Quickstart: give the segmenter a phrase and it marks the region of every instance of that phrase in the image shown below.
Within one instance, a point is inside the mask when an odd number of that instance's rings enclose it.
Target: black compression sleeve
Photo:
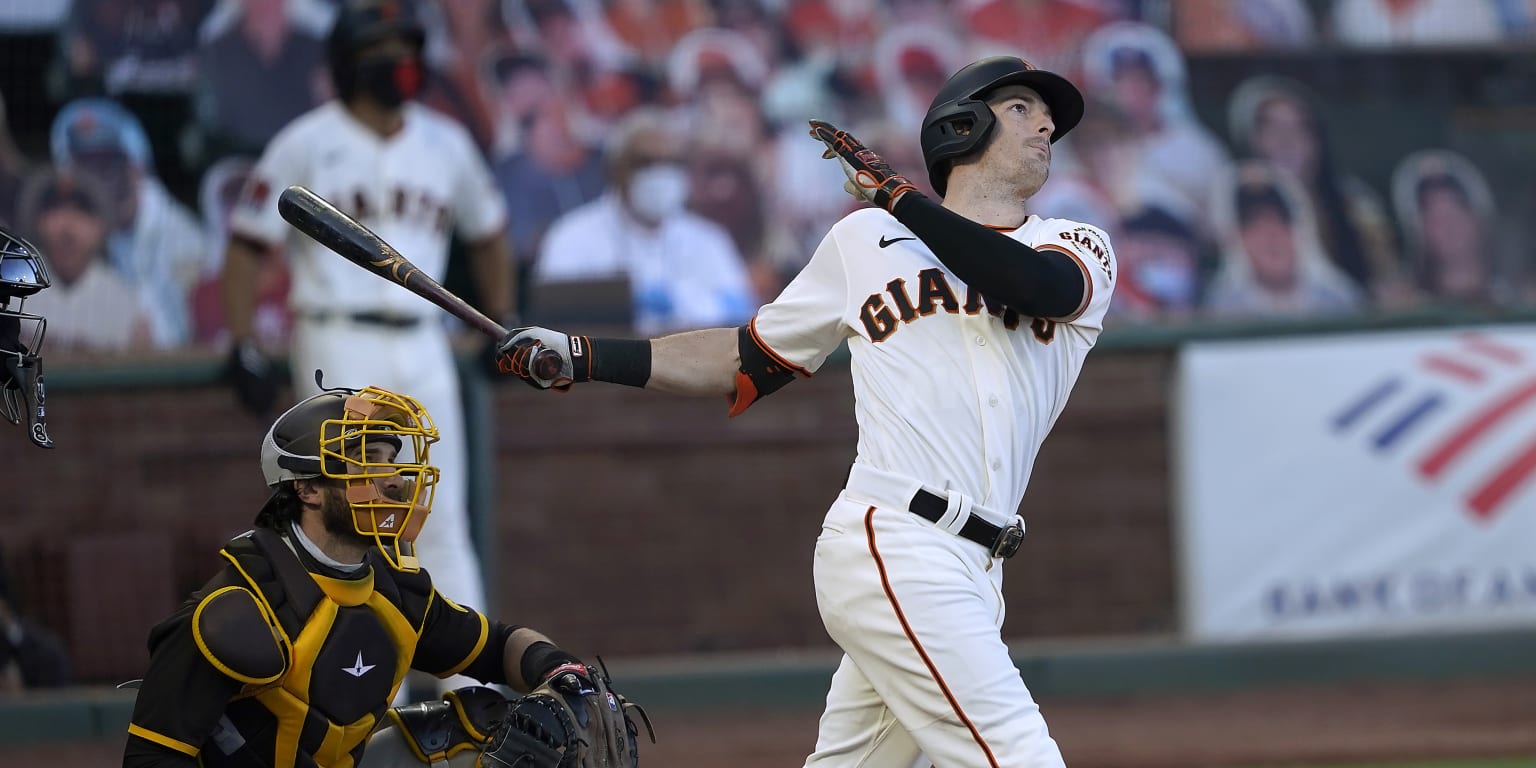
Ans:
[[[894,207],[893,215],[924,242],[941,262],[969,286],[1027,316],[1045,318],[1066,317],[1078,309],[1085,295],[1085,277],[1080,264],[1064,253],[1037,250],[948,210],[924,195],[908,193],[902,196]]]

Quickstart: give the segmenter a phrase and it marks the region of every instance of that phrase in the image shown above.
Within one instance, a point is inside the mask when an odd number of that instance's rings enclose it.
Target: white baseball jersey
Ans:
[[[983,506],[1008,513],[1019,507],[1039,447],[1062,410],[1086,356],[1098,337],[1114,286],[1116,261],[1107,238],[1099,228],[1071,221],[1031,216],[1008,236],[1034,248],[1060,251],[1077,260],[1091,280],[1082,306],[1070,316],[1052,319],[1025,318],[987,299],[950,272],[912,232],[885,211],[870,208],[848,215],[830,230],[808,264],[775,301],[761,308],[752,327],[763,346],[807,376],[846,338],[849,344],[859,432],[858,463],[909,477],[935,488],[961,491]]]
[[[243,202],[232,214],[231,231],[270,244],[288,244],[293,276],[290,303],[299,314],[326,310],[379,312],[394,315],[436,317],[434,308],[407,290],[381,279],[365,279],[359,268],[291,228],[277,211],[277,194],[289,185],[302,184],[373,230],[428,275],[441,282],[445,274],[450,233],[455,226],[470,241],[501,233],[505,219],[505,202],[469,134],[459,123],[414,102],[405,106],[403,128],[386,138],[360,124],[339,102],[331,101],[297,118],[274,137],[258,163]]]

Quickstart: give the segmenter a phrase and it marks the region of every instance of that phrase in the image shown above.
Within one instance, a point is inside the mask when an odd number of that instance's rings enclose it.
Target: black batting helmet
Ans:
[[[966,155],[982,147],[996,121],[985,101],[986,94],[1002,86],[1013,84],[1028,86],[1038,92],[1053,114],[1054,130],[1050,140],[1054,143],[1077,125],[1083,115],[1084,101],[1078,89],[1062,76],[1036,68],[1020,58],[1011,56],[994,56],[979,60],[961,69],[947,80],[933,101],[923,121],[920,140],[932,187],[941,196],[945,194],[949,169],[953,159]]]
[[[368,45],[391,36],[403,37],[420,51],[425,45],[425,31],[415,16],[413,6],[404,0],[347,0],[340,8],[327,40],[327,61],[337,95],[345,102],[356,92],[356,53]]]

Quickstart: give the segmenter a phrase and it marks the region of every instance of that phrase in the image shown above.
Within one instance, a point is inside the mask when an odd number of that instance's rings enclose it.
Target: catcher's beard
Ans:
[[[341,542],[358,545],[366,548],[375,546],[376,542],[373,537],[360,533],[354,525],[352,508],[346,497],[345,487],[342,483],[327,487],[321,498],[320,508],[322,525],[327,532]],[[411,491],[409,483],[399,488],[380,488],[380,493],[393,501],[405,501]]]

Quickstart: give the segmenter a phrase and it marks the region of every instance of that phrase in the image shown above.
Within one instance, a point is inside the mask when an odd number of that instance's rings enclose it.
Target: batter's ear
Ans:
[[[735,378],[735,391],[732,396],[729,416],[734,417],[744,412],[754,402],[773,393],[794,379],[795,372],[779,362],[759,344],[749,325],[744,325],[738,329],[738,351],[741,363]]]

